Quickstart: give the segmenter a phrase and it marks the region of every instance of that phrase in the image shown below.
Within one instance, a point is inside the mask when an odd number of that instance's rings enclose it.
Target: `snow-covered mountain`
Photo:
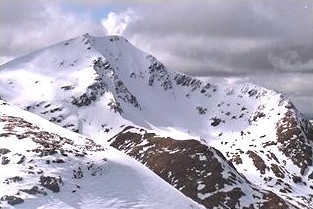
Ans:
[[[287,201],[272,192],[264,190],[249,181],[235,169],[232,163],[226,159],[217,149],[203,144],[196,140],[176,140],[169,137],[161,137],[145,130],[128,126],[121,132],[115,136],[110,141],[112,146],[127,153],[140,161],[165,180],[187,196],[190,197],[208,208],[269,208],[273,207],[277,209],[282,208],[295,207]]]
[[[132,143],[132,147],[125,147],[127,140],[121,145],[115,146],[118,134],[124,134],[124,128],[130,126],[161,136],[182,140],[195,139],[214,153],[221,152],[213,156],[218,159],[226,158],[229,162],[225,161],[223,165],[237,172],[235,179],[243,178],[250,182],[247,187],[238,183],[244,192],[252,185],[262,191],[269,191],[296,207],[312,208],[313,179],[312,154],[313,129],[311,124],[300,114],[290,101],[283,97],[280,93],[250,84],[222,86],[169,70],[154,57],[134,47],[125,38],[114,36],[98,38],[88,34],[48,47],[0,66],[0,97],[5,100],[47,119],[56,124],[94,139],[96,143],[105,146],[110,143],[117,148],[126,151],[140,149],[141,144]],[[146,160],[141,159],[137,154],[131,154],[141,162],[149,164]],[[192,146],[193,142],[187,142],[183,146]],[[189,196],[200,203],[199,197]],[[161,176],[153,166],[148,166]],[[136,140],[130,134],[128,140]],[[280,205],[281,201],[276,201],[276,208]],[[170,179],[163,178],[174,186]],[[183,192],[180,185],[175,186]],[[184,152],[179,148],[177,152]]]
[[[26,112],[5,102],[0,99],[0,155],[1,159],[0,170],[0,208],[100,208],[156,208],[187,208],[204,208],[179,192],[159,177],[137,161],[111,147],[98,145],[92,140],[84,136],[72,132],[51,123],[31,113]]]

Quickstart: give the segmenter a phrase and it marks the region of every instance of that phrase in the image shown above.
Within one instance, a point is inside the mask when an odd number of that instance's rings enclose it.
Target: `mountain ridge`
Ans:
[[[31,114],[0,100],[0,126],[1,130],[0,143],[1,168],[0,177],[0,208],[37,208],[41,207],[52,208],[88,208],[92,207],[105,208],[199,208],[202,207],[174,189],[164,181],[137,161],[111,147],[98,145],[92,140],[84,136],[71,132]],[[171,196],[176,197],[174,203]]]
[[[108,144],[106,140],[115,136],[128,126],[147,129],[159,135],[183,140],[188,139],[195,139],[220,151],[228,160],[232,162],[237,170],[252,182],[285,198],[289,198],[302,206],[309,205],[312,200],[312,181],[310,177],[313,172],[312,163],[312,126],[282,94],[251,84],[221,86],[170,70],[154,57],[135,48],[126,39],[116,36],[100,38],[84,35],[46,48],[33,54],[0,66],[1,95],[4,99],[41,116],[63,127],[90,137],[100,144]]]

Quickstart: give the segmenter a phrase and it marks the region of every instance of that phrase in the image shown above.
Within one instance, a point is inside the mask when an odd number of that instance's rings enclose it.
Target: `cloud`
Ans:
[[[125,36],[135,45],[154,55],[172,69],[178,70],[191,75],[200,76],[218,76],[218,80],[242,82],[251,82],[283,92],[288,97],[295,101],[296,105],[304,112],[312,115],[313,97],[313,7],[313,2],[308,0],[294,1],[273,1],[269,2],[255,1],[242,1],[236,2],[211,0],[213,1],[170,1],[156,2],[152,4],[133,5],[130,7],[131,13],[120,12],[112,13],[109,17],[105,17],[102,22],[109,21],[117,25],[122,25],[123,30],[119,30],[117,34]],[[114,24],[109,26],[103,25],[110,32],[109,28],[114,28]],[[123,21],[126,13],[127,21]]]
[[[122,35],[124,32],[128,24],[130,24],[131,21],[136,21],[136,17],[134,12],[132,10],[128,9],[128,10],[121,12],[118,14],[111,12],[108,14],[107,18],[102,20],[101,22],[103,26],[110,35]]]
[[[227,73],[232,73],[254,72],[258,70],[270,71],[278,67],[273,61],[272,55],[275,51],[275,56],[284,56],[276,53],[284,53],[290,47],[300,48],[309,46],[310,54],[304,56],[312,58],[313,44],[313,34],[312,1],[290,1],[281,3],[277,1],[266,3],[257,1],[241,2],[217,1],[204,1],[188,2],[171,1],[169,2],[159,2],[152,4],[136,5],[131,8],[133,12],[126,14],[127,21],[122,22],[125,18],[125,12],[117,13],[112,13],[102,22],[111,22],[110,28],[117,27],[123,25],[123,30],[118,33],[127,37],[136,45],[154,54],[171,67],[177,69],[181,69],[192,74],[208,74],[212,71],[219,71]],[[302,62],[309,62],[308,59]],[[186,62],[191,63],[186,66]]]
[[[21,55],[51,44],[67,39],[84,34],[84,33],[89,32],[93,34],[102,35],[107,33],[101,25],[93,23],[89,14],[85,13],[81,15],[75,14],[65,10],[57,2],[45,1],[27,1],[27,2],[15,0],[11,0],[9,1],[2,1],[0,4],[0,23],[1,27],[0,40],[0,49],[1,47],[0,55],[1,57],[8,56],[13,56],[13,57]]]
[[[292,50],[284,52],[281,56],[276,56],[271,53],[267,56],[270,62],[273,66],[275,70],[290,71],[308,72],[312,73],[313,67],[313,58],[308,60],[303,61],[301,56],[300,55],[297,50],[296,52]]]

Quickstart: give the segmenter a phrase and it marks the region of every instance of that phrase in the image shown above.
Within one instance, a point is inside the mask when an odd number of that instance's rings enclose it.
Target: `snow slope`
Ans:
[[[94,37],[88,34],[48,47],[0,66],[0,97],[66,128],[93,138],[101,145],[107,144],[107,140],[117,134],[129,125],[150,130],[160,135],[182,140],[193,138],[220,151],[227,159],[233,163],[237,171],[245,176],[249,181],[286,199],[291,200],[300,207],[311,207],[313,186],[312,148],[313,130],[312,126],[297,110],[292,104],[278,92],[250,84],[221,86],[169,70],[154,57],[134,47],[125,38],[114,36]]]
[[[167,137],[161,137],[151,132],[129,126],[110,140],[112,146],[126,153],[141,162],[169,183],[187,196],[190,197],[207,208],[269,208],[273,207],[277,209],[293,208],[296,207],[286,200],[269,191],[264,190],[249,181],[235,169],[231,162],[226,159],[219,151],[196,140],[177,140]]]
[[[0,99],[0,154],[1,158],[0,171],[0,208],[118,208],[203,208],[179,192],[137,161],[111,147],[98,145],[91,139],[64,129],[30,113],[24,111],[5,102]]]

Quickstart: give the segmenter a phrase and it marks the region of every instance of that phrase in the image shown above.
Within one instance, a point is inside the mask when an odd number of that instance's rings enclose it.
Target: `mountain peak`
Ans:
[[[170,70],[153,56],[144,52],[130,44],[126,39],[118,36],[96,37],[86,34],[76,38],[48,47],[10,62],[0,67],[0,97],[67,129],[86,135],[102,145],[109,143],[128,127],[136,127],[134,132],[150,131],[158,135],[182,140],[193,139],[200,141],[202,145],[211,147],[221,152],[221,156],[233,164],[235,169],[255,185],[276,195],[301,206],[310,204],[313,185],[312,146],[313,129],[311,125],[283,95],[275,91],[251,84],[240,84],[225,86],[193,77]],[[137,142],[141,138],[146,139],[147,135],[142,137],[135,134],[123,134],[122,144],[129,144],[129,140]],[[140,143],[131,143],[133,147],[119,146],[124,150],[141,150],[144,145]],[[135,153],[141,162],[146,163],[142,157],[143,153]],[[196,191],[188,191],[189,194],[196,194]]]

